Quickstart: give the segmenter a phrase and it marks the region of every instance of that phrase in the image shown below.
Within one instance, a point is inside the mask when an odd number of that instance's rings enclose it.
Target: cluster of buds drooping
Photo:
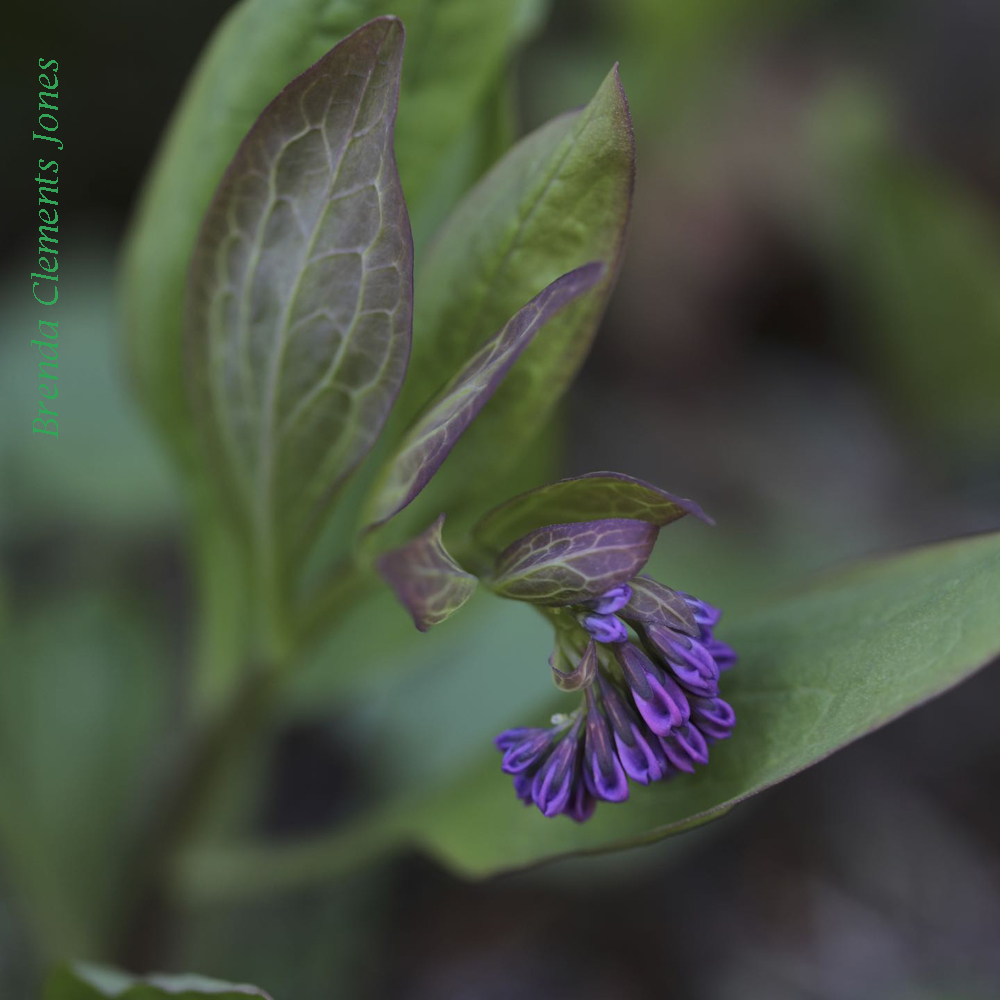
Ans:
[[[662,526],[687,514],[712,522],[696,504],[619,473],[593,473],[524,494],[495,509],[479,523],[479,537],[496,551],[489,584],[502,596],[534,604],[553,624],[556,644],[550,663],[556,687],[582,696],[575,711],[553,717],[549,728],[516,728],[500,733],[495,742],[503,754],[502,769],[513,776],[517,796],[549,817],[564,813],[580,822],[590,817],[598,800],[620,802],[629,797],[629,779],[645,786],[708,763],[709,745],[732,735],[736,713],[719,695],[719,678],[737,660],[732,648],[714,635],[720,610],[688,594],[674,590],[641,573]]]
[[[732,707],[719,697],[719,676],[736,661],[733,649],[713,635],[720,613],[715,607],[641,575],[662,526],[688,514],[712,523],[697,504],[620,473],[601,472],[564,480],[512,498],[486,514],[472,531],[479,573],[497,595],[534,605],[552,622],[556,647],[549,662],[556,686],[582,696],[575,711],[553,717],[550,728],[511,728],[496,738],[504,770],[513,776],[517,795],[549,817],[564,813],[581,822],[590,816],[598,799],[619,803],[629,796],[628,778],[645,785],[707,763],[709,744],[729,737],[736,722]],[[379,559],[378,569],[423,630],[443,621],[469,599],[478,579],[450,556],[442,540],[443,515],[425,533]]]
[[[509,729],[495,740],[503,754],[502,769],[514,777],[515,792],[527,804],[534,803],[546,817],[564,813],[580,822],[590,817],[598,800],[621,802],[629,796],[628,778],[645,785],[708,763],[709,744],[731,736],[736,713],[719,695],[719,675],[736,661],[733,649],[713,635],[720,611],[701,600],[672,590],[647,577],[639,577],[574,606],[547,611],[556,628],[557,647],[550,661],[557,686],[565,690],[583,690],[583,702],[569,717],[555,717],[551,729]]]

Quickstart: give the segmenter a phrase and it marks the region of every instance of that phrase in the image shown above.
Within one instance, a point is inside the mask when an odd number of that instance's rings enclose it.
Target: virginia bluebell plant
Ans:
[[[484,507],[530,483],[518,482],[527,450],[581,367],[616,281],[631,208],[636,153],[630,113],[616,65],[583,108],[556,117],[502,153],[504,71],[535,5],[501,0],[433,4],[409,0],[420,58],[404,67],[404,28],[397,17],[377,16],[349,34],[348,20],[378,3],[252,0],[234,5],[188,87],[135,215],[121,284],[133,381],[187,488],[197,580],[197,619],[177,751],[124,879],[132,898],[118,908],[125,932],[160,922],[168,901],[183,897],[315,881],[395,846],[420,844],[465,872],[485,873],[569,851],[644,842],[710,818],[950,686],[996,655],[996,539],[947,546],[878,568],[769,617],[743,622],[736,642],[749,668],[732,680],[741,711],[740,770],[717,767],[718,783],[690,781],[612,814],[625,837],[609,841],[603,825],[548,824],[515,807],[500,768],[513,778],[516,795],[546,816],[587,820],[597,806],[708,763],[710,745],[733,734],[736,717],[719,686],[736,653],[715,634],[720,610],[643,574],[661,528],[686,515],[709,520],[697,505],[623,473],[590,473],[522,492],[477,519]],[[394,684],[413,651],[380,634],[382,608],[371,598],[384,581],[424,632],[462,609],[480,582],[498,597],[530,605],[552,625],[551,677],[572,702],[546,726],[507,729],[490,745],[500,721],[477,724],[468,761],[444,753],[443,771],[388,789],[406,737],[383,718],[355,720],[377,752],[356,754],[372,800],[319,835],[330,843],[272,846],[241,821],[226,782],[269,731],[268,712],[289,713],[288,680],[307,659],[353,679],[325,696]],[[465,705],[443,705],[430,670],[421,676],[421,735],[445,731]],[[344,654],[340,630],[351,618],[378,659]],[[93,995],[69,970],[50,1000]],[[767,700],[749,698],[759,665],[766,668]],[[186,979],[167,992],[221,996]],[[471,642],[461,669],[482,667]],[[400,88],[407,117],[395,131]],[[783,695],[780,714],[759,711]]]

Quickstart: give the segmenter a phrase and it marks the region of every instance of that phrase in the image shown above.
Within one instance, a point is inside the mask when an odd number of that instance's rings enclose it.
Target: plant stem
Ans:
[[[264,633],[273,648],[270,655],[241,669],[241,681],[225,703],[206,713],[194,712],[191,731],[176,762],[173,777],[129,865],[132,895],[114,951],[117,963],[136,971],[146,971],[158,963],[162,943],[169,938],[176,902],[170,884],[176,861],[194,841],[204,816],[232,764],[260,732],[295,659],[370,593],[375,578],[350,562],[329,583],[307,606],[287,644],[274,642],[275,632]]]

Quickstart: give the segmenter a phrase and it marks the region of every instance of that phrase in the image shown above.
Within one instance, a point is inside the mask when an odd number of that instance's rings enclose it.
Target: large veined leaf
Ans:
[[[511,463],[540,428],[575,375],[587,352],[617,275],[631,200],[634,169],[634,144],[626,100],[615,68],[585,108],[559,117],[522,140],[497,163],[456,208],[418,266],[414,347],[410,370],[392,426],[400,435],[424,403],[441,387],[441,371],[455,371],[526,302],[561,275],[594,259],[608,262],[606,273],[595,287],[553,320],[523,355],[458,447],[452,469],[443,469],[424,501],[429,508],[449,510],[453,497],[493,491],[508,473]]]
[[[678,497],[650,484],[623,474],[611,472],[597,472],[556,482],[521,494],[499,505],[482,517],[473,530],[474,540],[487,551],[498,553],[524,534],[537,528],[553,523],[584,521],[606,518],[635,518],[662,526],[690,513],[708,523],[713,523],[694,501]]]
[[[203,421],[263,553],[301,542],[318,524],[331,498],[374,443],[398,393],[410,350],[413,243],[391,147],[403,45],[403,28],[395,18],[380,18],[357,30],[284,90],[266,110],[241,145],[207,213],[193,259],[187,318],[190,375]]]
[[[187,268],[201,219],[229,161],[262,109],[287,84],[361,24],[388,11],[380,0],[243,0],[228,13],[209,43],[173,117],[136,211],[125,257],[122,290],[131,366],[141,399],[177,453],[189,458],[196,438],[183,390],[182,309]],[[418,230],[425,235],[475,177],[480,165],[471,159],[465,171],[439,170],[439,160],[460,142],[502,76],[512,50],[536,28],[545,6],[542,0],[398,0],[390,8],[407,26],[409,51],[404,72],[396,152],[405,193]],[[446,186],[435,183],[447,173]]]
[[[262,990],[249,985],[228,983],[194,974],[133,976],[112,968],[77,963],[60,965],[52,974],[46,984],[43,1000],[141,1000],[244,1000],[248,997],[270,1000],[269,995]]]
[[[1000,655],[1000,534],[989,534],[867,561],[800,588],[795,594],[719,627],[719,635],[737,648],[741,661],[723,677],[722,695],[735,706],[738,722],[733,738],[712,747],[710,763],[695,774],[633,790],[626,804],[600,804],[594,817],[581,826],[565,818],[548,820],[518,803],[489,740],[502,727],[542,723],[550,711],[573,708],[576,697],[549,692],[544,649],[502,648],[502,661],[525,655],[528,667],[486,674],[496,691],[472,714],[434,716],[438,705],[448,706],[447,691],[467,683],[472,691],[485,682],[481,663],[472,655],[452,671],[420,673],[419,706],[390,699],[372,724],[388,760],[411,759],[396,785],[396,797],[353,825],[322,840],[280,850],[248,847],[191,858],[191,883],[217,875],[216,891],[238,893],[263,885],[308,882],[372,854],[415,842],[454,870],[479,876],[573,854],[613,850],[657,840],[716,818],[747,798],[824,759],[828,755],[951,688]],[[444,753],[423,749],[428,731],[444,737],[461,724],[461,740],[450,740]],[[533,710],[508,689],[517,675]],[[418,711],[419,729],[408,734],[406,717]],[[543,642],[544,629],[529,634],[532,645]]]
[[[594,285],[604,269],[600,262],[593,262],[560,277],[517,311],[447,384],[410,429],[396,451],[386,462],[383,474],[374,487],[369,516],[372,527],[383,523],[409,504],[432,478],[471,423],[498,389],[516,361],[554,316]]]

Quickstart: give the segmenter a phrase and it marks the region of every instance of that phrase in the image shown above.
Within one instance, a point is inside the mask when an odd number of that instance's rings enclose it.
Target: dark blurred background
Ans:
[[[659,556],[732,610],[853,557],[1000,526],[1000,3],[985,0],[556,0],[541,32],[514,65],[522,131],[587,99],[617,59],[636,125],[639,166],[633,220],[621,281],[592,355],[565,408],[566,472],[618,467],[700,500],[723,526],[711,535],[681,532]],[[169,5],[53,0],[3,12],[4,181],[0,353],[0,619],[7,634],[0,697],[0,997],[33,997],[40,968],[60,954],[128,962],[136,957],[108,945],[136,793],[127,759],[155,754],[175,710],[193,623],[178,488],[129,394],[117,344],[114,261],[139,184],[188,72],[228,2],[179,0]],[[415,856],[274,898],[202,907],[142,947],[150,962],[263,985],[279,1000],[316,1000],[337,996],[430,1000],[716,998],[720,1000],[986,1000],[1000,996],[1000,734],[996,722],[1000,678],[991,671],[704,829],[663,844],[469,885]],[[35,154],[30,142],[37,55],[60,59],[65,295],[71,302],[64,404],[74,428],[73,447],[43,448],[28,433],[24,414],[35,406],[31,348]],[[258,826],[275,836],[320,828],[350,806],[358,774],[339,718],[318,704],[284,723],[256,758]]]

